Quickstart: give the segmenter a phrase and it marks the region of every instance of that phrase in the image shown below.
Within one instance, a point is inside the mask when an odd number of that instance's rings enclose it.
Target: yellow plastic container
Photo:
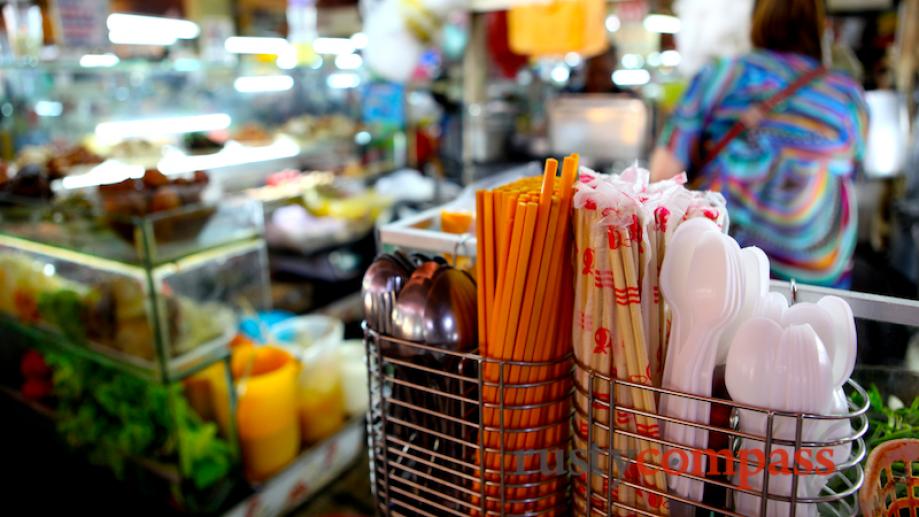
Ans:
[[[280,471],[297,456],[300,446],[300,427],[297,417],[297,380],[299,368],[293,357],[282,349],[269,346],[244,346],[233,350],[232,371],[237,383],[238,404],[237,411],[237,427],[246,475],[252,481],[265,480]]]

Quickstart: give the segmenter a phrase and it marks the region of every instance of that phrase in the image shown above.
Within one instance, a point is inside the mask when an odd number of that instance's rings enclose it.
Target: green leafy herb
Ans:
[[[919,438],[919,396],[916,396],[910,404],[897,409],[893,409],[887,405],[876,385],[872,385],[867,392],[868,401],[870,408],[868,413],[869,425],[869,433],[866,441],[870,450],[887,441],[904,438]],[[860,394],[856,392],[851,395],[852,401],[859,406],[863,405],[864,401]]]
[[[56,326],[68,337],[79,342],[85,341],[86,331],[83,322],[83,302],[79,294],[69,289],[63,289],[56,291],[41,292],[38,299],[38,307],[39,313],[44,320]]]
[[[87,450],[91,462],[109,466],[120,477],[129,458],[143,457],[159,461],[177,462],[181,473],[199,489],[204,489],[227,477],[236,461],[232,447],[218,435],[217,425],[202,421],[184,398],[181,384],[164,385],[147,381],[102,366],[87,360],[60,353],[49,353],[46,359],[53,370],[54,392],[58,399],[58,430],[69,445]]]

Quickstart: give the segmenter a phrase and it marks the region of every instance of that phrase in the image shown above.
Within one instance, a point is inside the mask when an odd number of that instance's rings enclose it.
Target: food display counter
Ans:
[[[270,307],[270,281],[262,202],[245,196],[210,199],[208,175],[200,173],[169,178],[153,171],[141,178],[44,200],[4,197],[0,203],[0,330],[6,338],[1,352],[20,368],[4,368],[1,391],[53,421],[59,438],[94,463],[110,468],[120,479],[140,480],[157,499],[188,513],[228,511],[235,505],[260,504],[276,513],[301,502],[311,493],[299,486],[321,487],[350,464],[360,451],[361,423],[349,422],[340,388],[334,401],[307,383],[318,356],[330,369],[323,383],[339,387],[338,335],[327,352],[306,355],[294,344],[285,349],[259,346],[240,335],[240,321]],[[287,444],[282,447],[271,433],[278,425],[289,429]]]

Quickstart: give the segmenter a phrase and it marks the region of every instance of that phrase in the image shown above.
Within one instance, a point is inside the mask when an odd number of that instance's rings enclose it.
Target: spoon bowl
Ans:
[[[370,266],[363,277],[361,295],[365,318],[372,329],[387,335],[392,334],[390,306],[387,300],[401,291],[411,275],[411,270],[406,268],[403,263],[389,255],[381,255]]]
[[[395,299],[395,304],[392,309],[393,333],[395,337],[414,342],[422,342],[424,338],[424,313],[435,274],[443,266],[434,260],[424,263],[415,270],[405,286]]]
[[[475,347],[477,336],[476,312],[477,296],[475,283],[467,273],[453,268],[442,268],[435,274],[427,299],[423,316],[423,339],[426,344],[438,346],[451,351],[462,352],[471,350]]]
[[[788,306],[788,302],[784,296],[779,293],[773,292],[769,292],[761,300],[753,312],[754,316],[766,317],[780,324],[781,324],[784,313]]]
[[[706,232],[719,231],[718,226],[713,222],[705,218],[694,218],[680,224],[674,231],[662,264],[659,282],[661,292],[670,309],[671,317],[671,326],[663,374],[664,386],[672,383],[674,374],[673,369],[678,360],[677,356],[682,346],[683,341],[682,330],[685,326],[680,308],[686,306],[684,300],[678,298],[680,285],[689,276],[692,254],[701,235]],[[668,413],[669,397],[661,397],[660,412]]]
[[[857,354],[857,339],[854,318],[851,308],[843,299],[833,296],[825,296],[816,304],[826,310],[830,317],[834,331],[834,337],[825,344],[833,365],[833,382],[836,387],[841,387],[850,377],[854,368]]]

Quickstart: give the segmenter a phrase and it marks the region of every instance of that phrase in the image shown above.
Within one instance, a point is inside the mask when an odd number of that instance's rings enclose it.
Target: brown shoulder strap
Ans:
[[[810,83],[826,74],[828,69],[821,66],[810,70],[800,76],[777,94],[756,105],[743,115],[715,144],[712,148],[705,153],[702,161],[696,170],[701,172],[708,164],[726,148],[728,144],[749,128],[755,127],[763,118],[774,110],[779,104],[793,95],[799,90]]]

